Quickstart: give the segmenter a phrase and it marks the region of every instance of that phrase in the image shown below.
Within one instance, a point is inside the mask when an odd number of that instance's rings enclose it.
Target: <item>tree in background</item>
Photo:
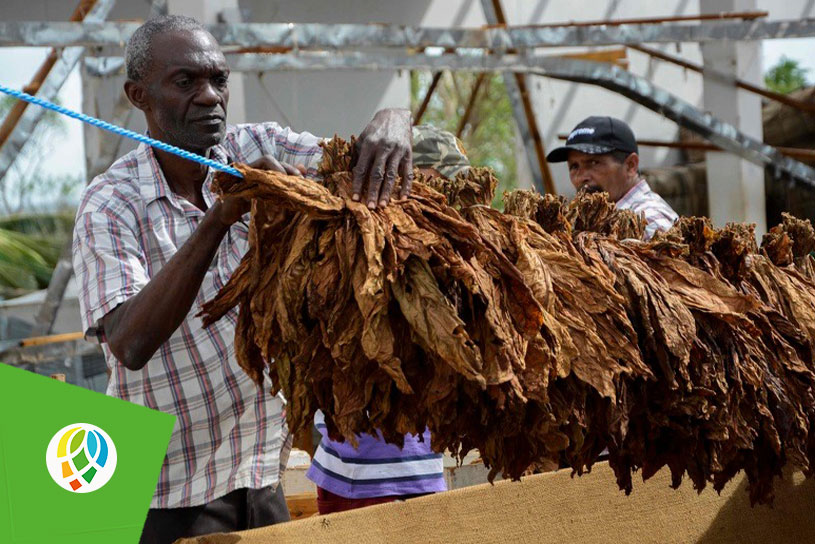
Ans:
[[[74,215],[71,210],[59,213],[19,214],[0,218],[0,298],[10,298],[30,291],[47,287],[54,268],[59,258],[61,250],[70,238],[73,230]]]
[[[765,74],[764,79],[766,88],[779,93],[787,94],[802,88],[808,85],[807,76],[808,69],[801,68],[798,61],[782,56],[778,63],[769,69]]]
[[[5,215],[59,208],[62,200],[81,182],[77,177],[68,174],[56,176],[42,173],[42,167],[49,159],[56,144],[66,133],[64,120],[56,113],[49,110],[43,116],[17,160],[0,181],[0,214]],[[16,99],[3,95],[0,99],[0,120],[6,116]]]
[[[502,193],[517,187],[517,170],[515,150],[515,127],[512,107],[501,74],[488,74],[480,87],[478,97],[463,132],[460,137],[472,165],[489,167],[494,171],[499,182],[493,206],[503,208]],[[432,125],[456,134],[478,74],[458,72],[454,74],[444,71],[421,122]],[[431,73],[414,71],[411,75],[411,92],[412,112],[417,110],[433,78]]]

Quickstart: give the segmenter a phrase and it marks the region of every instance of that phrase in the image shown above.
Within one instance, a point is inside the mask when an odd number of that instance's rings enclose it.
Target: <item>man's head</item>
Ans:
[[[638,181],[639,160],[637,143],[633,133],[627,124],[617,118],[592,116],[579,123],[570,134],[565,145],[550,152],[547,157],[548,162],[567,162],[571,182],[578,191],[583,190],[593,192],[606,191],[612,201],[619,201]]]
[[[226,126],[226,111],[229,95],[227,85],[229,68],[216,40],[203,26],[192,18],[181,16],[162,16],[148,21],[136,30],[126,48],[127,79],[124,90],[132,103],[144,113],[152,137],[193,152],[202,153],[223,140]]]
[[[412,135],[413,143],[413,164],[426,175],[436,176],[440,175],[449,179],[454,179],[458,173],[470,167],[470,163],[462,144],[453,134],[429,125],[419,125],[413,127]]]

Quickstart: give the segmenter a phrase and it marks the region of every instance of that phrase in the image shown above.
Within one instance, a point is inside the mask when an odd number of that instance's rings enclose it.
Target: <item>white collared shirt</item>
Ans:
[[[185,320],[140,371],[127,370],[110,352],[100,320],[117,306],[138,293],[190,237],[204,216],[204,212],[170,190],[151,148],[143,144],[114,163],[105,173],[97,177],[83,192],[76,219],[73,246],[73,264],[81,290],[79,298],[83,328],[87,339],[101,343],[111,374],[107,394],[174,415],[176,422],[161,470],[151,508],[187,507],[208,503],[236,489],[265,487],[278,484],[281,458],[287,457],[288,432],[284,424],[284,400],[269,394],[271,383],[267,374],[264,386],[259,388],[236,363],[234,344],[237,307],[205,330],[198,315],[204,303],[214,298],[236,269],[248,247],[248,229],[242,222],[234,223],[222,241],[206,273],[197,296]],[[212,149],[210,157],[221,162],[250,163],[267,154],[290,164],[304,164],[308,177],[315,177],[322,154],[318,138],[308,133],[297,134],[274,123],[229,126],[222,144]],[[208,208],[216,199],[210,188],[213,175],[211,169],[201,191]],[[150,429],[133,429],[133,433],[145,433]]]
[[[616,203],[616,207],[620,209],[629,209],[637,213],[643,214],[647,223],[644,238],[649,239],[658,231],[668,231],[678,218],[677,214],[664,199],[652,190],[645,179],[642,179]]]

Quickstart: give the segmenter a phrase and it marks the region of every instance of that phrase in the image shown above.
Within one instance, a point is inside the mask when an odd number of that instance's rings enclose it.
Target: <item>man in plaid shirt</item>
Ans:
[[[143,145],[118,160],[84,190],[74,231],[73,261],[81,290],[80,305],[86,338],[101,342],[111,373],[108,394],[177,416],[176,422],[142,535],[142,542],[171,542],[180,537],[256,527],[290,519],[279,482],[290,442],[283,418],[284,400],[269,394],[270,381],[258,388],[237,365],[233,343],[237,310],[204,330],[197,314],[228,280],[248,247],[248,202],[232,198],[218,200],[210,190],[211,169]],[[215,39],[195,20],[177,15],[150,20],[134,33],[126,50],[127,76],[125,91],[133,105],[144,112],[151,137],[224,163],[232,161],[314,178],[321,155],[318,138],[308,133],[295,133],[274,123],[226,126],[228,65]],[[400,198],[408,196],[411,182],[410,116],[407,110],[381,110],[361,133],[359,159],[354,170],[354,199],[365,199],[371,208],[387,205],[398,173],[406,180]]]
[[[645,237],[649,239],[658,231],[668,230],[676,220],[678,216],[668,203],[652,190],[646,180],[639,175],[638,147],[632,129],[622,120],[606,116],[592,116],[579,123],[569,135],[565,145],[550,152],[546,159],[550,162],[567,162],[571,181],[577,190],[594,191],[606,191],[619,209],[629,209],[644,216],[646,223]]]

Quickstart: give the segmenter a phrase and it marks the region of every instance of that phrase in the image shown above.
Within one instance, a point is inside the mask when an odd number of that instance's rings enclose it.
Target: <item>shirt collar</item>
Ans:
[[[142,143],[137,147],[137,173],[139,180],[140,193],[146,205],[161,198],[167,198],[173,205],[182,209],[186,209],[186,207],[170,188],[163,173],[153,150],[149,145]],[[215,197],[212,193],[211,188],[214,171],[210,167],[203,188],[203,195],[208,207],[214,203]],[[222,163],[227,164],[229,160],[226,151],[221,144],[211,148],[209,158]]]
[[[637,193],[642,192],[646,192],[650,190],[650,187],[645,179],[646,178],[640,178],[639,182],[633,187],[621,198],[616,202],[617,206],[625,203],[632,199]]]

